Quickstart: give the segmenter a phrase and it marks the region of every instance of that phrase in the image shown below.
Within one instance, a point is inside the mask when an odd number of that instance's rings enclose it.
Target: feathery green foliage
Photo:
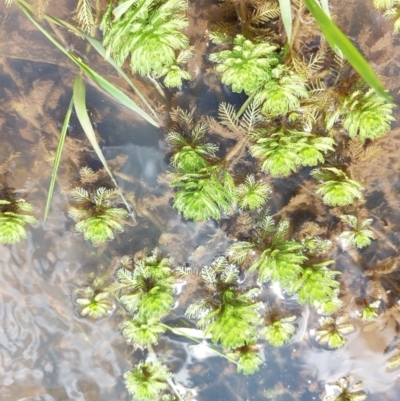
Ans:
[[[363,248],[371,244],[371,243],[374,238],[374,233],[370,230],[366,228],[372,224],[372,219],[364,219],[363,221],[359,221],[357,217],[352,215],[344,215],[340,217],[342,221],[350,226],[350,230],[343,231],[339,237],[345,241],[347,245],[352,246],[359,248]]]
[[[11,201],[4,199],[0,201],[0,244],[13,244],[19,242],[23,238],[27,238],[27,234],[25,226],[27,224],[33,224],[37,222],[36,218],[30,215],[20,213],[23,212],[31,212],[34,210],[33,206],[22,199]]]
[[[312,170],[311,175],[316,179],[322,181],[317,190],[317,194],[322,195],[323,201],[325,203],[334,206],[344,206],[353,203],[355,199],[362,199],[362,185],[356,181],[349,178],[345,172],[335,167],[323,167],[323,168]]]
[[[385,17],[390,18],[388,19],[397,18],[395,22],[394,21],[393,32],[395,34],[400,32],[400,5],[398,1],[399,0],[374,0],[373,3],[376,9],[385,11]]]
[[[308,258],[300,253],[303,248],[302,244],[296,241],[288,239],[289,235],[289,223],[282,220],[277,226],[272,217],[265,215],[257,225],[258,239],[255,243],[245,241],[237,242],[231,245],[228,251],[229,258],[234,262],[243,262],[248,256],[250,251],[256,253],[255,260],[250,267],[250,271],[258,270],[258,278],[260,282],[264,282],[268,280],[279,283],[282,287],[286,289],[290,287],[294,280],[296,280],[301,271],[301,264]]]
[[[69,216],[78,222],[75,226],[75,230],[79,232],[84,232],[84,240],[90,240],[95,243],[101,243],[114,238],[114,230],[122,233],[124,218],[128,217],[128,212],[122,208],[116,208],[112,207],[112,202],[118,196],[118,191],[113,189],[107,189],[103,187],[98,188],[95,193],[90,193],[86,190],[77,186],[71,191],[77,207],[71,207],[69,210]]]
[[[201,141],[206,132],[206,125],[199,123],[186,135],[173,131],[168,133],[167,138],[172,147],[174,154],[171,159],[171,165],[179,171],[191,172],[195,172],[207,167],[209,164],[208,160],[213,159],[218,148],[218,146],[212,143],[202,143]]]
[[[306,304],[315,307],[322,303],[329,301],[334,297],[335,291],[340,286],[339,282],[334,279],[341,272],[333,271],[327,267],[335,261],[327,261],[324,262],[303,267],[301,274],[293,283],[289,292],[293,294],[298,293],[298,302],[301,304]]]
[[[250,149],[250,153],[255,157],[260,158],[262,162],[261,171],[268,171],[273,177],[282,176],[286,176],[296,171],[299,166],[313,166],[324,162],[324,154],[332,150],[335,143],[334,138],[318,136],[305,132],[294,131],[281,129],[277,131],[269,129],[257,129],[249,137],[256,143]]]
[[[174,280],[171,269],[172,260],[169,258],[160,258],[156,249],[151,256],[145,257],[135,262],[133,271],[123,267],[117,271],[117,277],[118,281],[110,286],[110,291],[118,296],[119,301],[129,312],[133,313],[137,312],[138,321],[158,319],[170,311],[174,303],[173,292],[173,286]]]
[[[93,17],[92,7],[89,0],[78,0],[76,8],[76,18],[82,30],[89,34],[89,35],[94,36],[95,30],[94,15]]]
[[[133,398],[134,400],[145,401],[155,400],[160,394],[168,388],[167,380],[171,379],[171,375],[166,366],[162,365],[160,361],[152,361],[148,361],[139,363],[132,370],[125,373],[124,376],[125,385],[129,393]]]
[[[260,357],[260,353],[255,344],[252,344],[247,346],[242,347],[235,350],[231,353],[228,353],[228,356],[234,359],[238,359],[238,364],[237,371],[243,373],[244,375],[248,375],[253,374],[259,370],[259,367],[264,363]]]
[[[366,393],[361,389],[364,387],[364,383],[360,380],[356,380],[352,375],[346,377],[342,377],[338,380],[334,382],[326,384],[326,389],[333,388],[332,394],[326,394],[322,401],[364,401],[367,397]]]
[[[259,323],[260,319],[257,313],[259,303],[254,301],[254,297],[258,293],[258,289],[254,289],[243,292],[239,290],[237,282],[239,273],[238,268],[234,265],[229,263],[225,257],[219,257],[213,262],[202,269],[201,275],[207,288],[208,296],[201,301],[193,304],[187,309],[186,314],[189,318],[199,319],[197,325],[200,329],[204,329],[204,335],[210,335],[214,343],[220,342],[224,348],[231,349],[239,348],[254,343],[256,336],[256,332],[255,325]]]
[[[279,63],[278,55],[273,51],[278,48],[268,43],[255,43],[241,35],[237,35],[234,40],[234,46],[232,50],[226,50],[216,53],[210,54],[210,60],[219,64],[216,68],[216,70],[223,73],[221,82],[227,85],[232,85],[233,92],[239,92],[244,91],[248,95],[258,90],[267,82],[271,80],[273,68]]]
[[[236,200],[236,196],[233,179],[227,169],[218,165],[215,156],[218,147],[211,143],[200,143],[206,131],[206,126],[200,123],[194,124],[191,114],[178,109],[174,116],[175,121],[185,134],[173,131],[168,134],[168,139],[175,152],[171,159],[171,163],[175,170],[169,174],[171,182],[169,186],[177,188],[174,198],[174,207],[187,219],[200,220],[204,221],[210,218],[219,219],[222,213],[229,212]]]
[[[295,326],[291,323],[296,319],[296,315],[283,318],[279,319],[267,319],[266,325],[260,332],[260,336],[264,338],[272,345],[276,347],[282,346],[286,344],[290,341],[293,336],[295,332]]]
[[[170,186],[177,188],[174,198],[174,207],[182,214],[185,219],[201,220],[204,221],[210,218],[216,219],[220,219],[222,213],[226,213],[230,211],[235,200],[234,184],[230,173],[224,168],[217,166],[209,166],[194,173],[175,172],[170,175],[172,179]]]
[[[78,311],[81,316],[88,316],[94,319],[96,319],[110,315],[114,308],[114,304],[108,292],[98,289],[94,282],[94,287],[90,286],[85,287],[78,292],[78,297],[76,298],[76,302],[79,306],[79,311]]]
[[[257,105],[261,105],[261,109],[262,113],[268,116],[273,117],[283,116],[300,108],[300,100],[309,96],[305,84],[306,82],[304,78],[292,72],[287,67],[280,65],[272,71],[272,80],[268,81],[255,96],[254,101]]]
[[[168,0],[164,1],[156,0],[121,0],[113,13],[115,18],[111,20],[110,13],[106,14],[101,26],[104,31],[103,43],[118,65],[121,66],[126,58],[130,57],[130,65],[133,73],[137,72],[141,75],[151,74],[156,77],[167,75],[165,82],[167,86],[181,86],[182,79],[186,79],[189,75],[180,71],[178,64],[177,52],[188,48],[188,38],[180,31],[189,24],[185,14],[187,7],[187,2],[183,0]]]
[[[382,301],[378,300],[377,301],[370,303],[364,307],[360,314],[362,320],[369,322],[372,321],[376,320],[379,316],[379,309],[381,302]]]
[[[238,204],[241,209],[248,209],[253,210],[263,206],[268,199],[271,192],[271,188],[267,185],[261,182],[257,182],[253,175],[247,175],[244,183],[240,184],[236,189],[237,200]]]
[[[343,347],[346,343],[346,339],[342,336],[351,332],[354,330],[353,325],[347,322],[347,315],[343,315],[335,319],[331,317],[321,317],[320,322],[321,326],[316,333],[316,338],[319,343],[323,344],[327,344],[330,348],[334,349]]]
[[[151,345],[149,344],[154,344],[158,342],[158,339],[161,334],[165,333],[166,329],[156,318],[147,318],[135,316],[135,317],[129,320],[124,321],[121,326],[123,335],[129,343],[130,342],[136,346],[143,347]]]
[[[359,91],[355,91],[345,99],[340,110],[343,121],[343,126],[348,132],[350,137],[358,136],[361,141],[368,139],[376,139],[387,133],[390,129],[391,122],[395,120],[392,114],[394,105],[387,102],[372,89],[365,93]]]

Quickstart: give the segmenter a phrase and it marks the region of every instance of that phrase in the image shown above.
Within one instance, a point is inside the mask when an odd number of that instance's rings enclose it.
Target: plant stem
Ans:
[[[237,120],[243,113],[244,113],[246,109],[253,99],[256,93],[255,91],[254,93],[252,93],[241,107],[237,114],[236,115]]]
[[[230,357],[226,355],[222,352],[206,343],[197,339],[196,338],[189,335],[182,331],[178,328],[172,327],[160,322],[160,324],[166,328],[174,333],[190,339],[195,342],[199,344],[204,345],[213,351],[231,362],[232,362],[238,366],[240,366],[240,365],[237,361]]]

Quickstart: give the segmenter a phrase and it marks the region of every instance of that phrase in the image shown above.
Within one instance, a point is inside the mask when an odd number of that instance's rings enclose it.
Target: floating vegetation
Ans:
[[[129,371],[124,374],[125,385],[129,393],[134,399],[144,401],[157,399],[158,396],[168,388],[167,380],[171,378],[171,374],[161,362],[157,360],[153,361],[149,360],[149,361],[142,362],[135,366],[133,370]]]
[[[334,382],[327,383],[325,387],[326,389],[326,394],[323,399],[323,401],[362,401],[367,398],[367,394],[361,389],[365,386],[363,382],[350,375],[351,376],[343,377]]]
[[[91,318],[96,319],[107,316],[111,314],[115,307],[114,303],[109,292],[100,288],[104,286],[104,280],[101,278],[96,278],[91,286],[87,286],[77,291],[77,296],[75,301],[79,306],[78,314],[82,316],[87,316]]]
[[[187,3],[181,0],[154,1],[150,0],[131,1],[120,1],[118,6],[113,11],[113,3],[109,3],[109,9],[104,15],[101,27],[104,33],[103,42],[107,49],[108,54],[112,54],[117,65],[121,66],[126,58],[130,58],[130,66],[133,73],[137,72],[141,75],[152,74],[155,78],[164,77],[164,84],[169,87],[182,87],[182,79],[191,79],[190,74],[181,68],[180,64],[186,64],[191,53],[188,49],[188,38],[180,31],[189,24],[185,14]]]
[[[123,230],[124,219],[129,215],[126,209],[113,207],[112,202],[118,195],[118,191],[113,189],[107,189],[103,187],[98,188],[95,192],[90,193],[82,187],[77,187],[71,190],[72,198],[74,199],[76,206],[69,209],[69,216],[78,222],[75,226],[76,232],[83,232],[85,240],[90,240],[95,243],[100,243],[114,238],[114,230],[121,233]]]
[[[320,328],[316,332],[316,338],[319,343],[323,344],[327,344],[331,349],[335,349],[343,347],[347,341],[344,336],[344,335],[354,331],[354,326],[350,323],[348,323],[348,316],[342,315],[335,319],[331,317],[320,317]]]
[[[86,0],[76,0],[75,20],[80,29],[45,13],[47,1],[35,0],[33,7],[21,0],[13,1],[30,19],[81,70],[75,79],[73,98],[62,126],[62,139],[56,153],[51,190],[54,186],[64,140],[78,141],[67,136],[72,107],[116,189],[111,188],[101,173],[83,167],[79,183],[69,185],[73,203],[68,212],[84,239],[93,242],[106,266],[115,267],[114,258],[119,260],[115,270],[77,290],[74,298],[79,316],[100,319],[118,310],[114,318],[132,352],[132,369],[124,374],[125,387],[133,400],[183,400],[186,396],[175,388],[172,362],[161,358],[168,335],[185,337],[234,364],[238,372],[249,375],[263,369],[265,349],[299,344],[302,349],[304,333],[314,333],[317,342],[333,350],[346,346],[346,335],[358,328],[395,326],[397,337],[399,312],[395,274],[397,263],[386,269],[367,267],[356,274],[349,274],[348,263],[334,263],[341,257],[362,258],[364,253],[345,248],[365,248],[381,235],[378,225],[383,213],[374,218],[374,231],[367,211],[372,179],[362,169],[373,160],[394,119],[392,106],[369,67],[330,21],[327,1],[321,1],[321,9],[314,0],[274,1],[224,1],[211,9],[217,12],[201,54],[197,54],[198,34],[187,29],[191,20],[209,23],[189,9],[195,5],[179,0],[123,0],[108,3],[106,10]],[[149,194],[147,184],[127,174],[114,175],[135,184],[135,193],[126,197],[136,206],[147,201],[146,207],[137,210],[144,228],[135,238],[127,225],[130,208],[102,153],[88,113],[83,78],[85,74],[109,94],[158,128],[160,124],[85,63],[90,45],[116,69],[154,116],[162,113],[166,135],[168,172],[157,177],[157,190]],[[0,201],[0,244],[12,244],[27,236],[25,225],[35,223],[32,206],[23,199]],[[80,57],[60,44],[33,17],[32,11],[38,20],[45,19],[82,37],[90,43],[87,54]],[[361,384],[349,376],[327,384],[324,401],[359,401],[367,398]],[[201,79],[218,95],[218,114],[199,115],[190,99]],[[294,399],[306,399],[304,382],[298,390],[279,381],[267,396],[271,400],[289,394]],[[349,287],[361,277],[369,281],[366,286],[357,284],[357,319],[349,321]],[[127,243],[109,253],[104,243],[126,228]],[[151,107],[123,70],[128,66],[141,86],[148,88]],[[387,369],[396,369],[400,364],[397,345],[387,345],[394,352],[387,362]],[[161,248],[149,252],[156,244],[146,228],[147,219],[156,226]],[[185,80],[192,80],[190,71],[198,75],[193,85],[178,93],[161,88],[181,88]],[[375,6],[397,14],[397,2],[374,2]],[[224,90],[242,95],[232,99],[234,105],[223,102]],[[365,69],[356,74],[337,49],[342,49],[350,63]],[[100,19],[103,45],[93,37]],[[167,216],[174,207],[181,218],[158,215],[160,205]],[[194,220],[188,224],[194,237],[183,230],[184,220]],[[310,391],[320,391],[319,383],[308,382]],[[118,257],[121,247],[132,256]],[[119,207],[117,196],[123,198],[126,208]],[[1,177],[1,188],[7,188],[6,177]],[[323,35],[338,54],[328,49]],[[179,257],[178,268],[171,255]],[[314,17],[325,35],[319,33]],[[74,168],[83,161],[77,157]],[[191,355],[189,366],[197,358]]]
[[[33,215],[25,214],[22,212],[32,212],[34,209],[32,205],[23,199],[10,200],[4,199],[0,199],[0,244],[14,244],[27,237],[26,224],[33,224],[37,222],[36,218]]]
[[[359,248],[363,248],[371,244],[372,240],[374,239],[374,235],[372,231],[367,228],[371,225],[373,219],[365,219],[359,222],[356,216],[348,215],[341,216],[342,221],[350,226],[350,230],[343,231],[340,235],[340,238],[345,241],[347,245]]]

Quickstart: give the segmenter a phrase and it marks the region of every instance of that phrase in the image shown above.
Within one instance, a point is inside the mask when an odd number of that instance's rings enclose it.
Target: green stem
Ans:
[[[160,322],[160,324],[166,328],[174,333],[190,339],[196,342],[196,343],[204,345],[213,351],[231,362],[232,362],[238,366],[240,366],[240,365],[237,361],[230,357],[226,355],[222,352],[206,343],[197,339],[196,338],[189,335],[182,331],[178,328],[172,327]]]
[[[236,115],[237,120],[238,119],[244,113],[246,109],[253,99],[255,97],[256,93],[257,92],[253,92],[248,98],[242,106]]]

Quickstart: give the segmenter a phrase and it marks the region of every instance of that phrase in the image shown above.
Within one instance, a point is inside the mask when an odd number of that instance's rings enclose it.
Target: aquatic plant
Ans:
[[[373,0],[374,7],[379,10],[384,10],[385,12],[384,16],[390,19],[394,18],[398,18],[397,19],[394,23],[393,29],[393,33],[399,33],[400,29],[400,6],[397,0]]]
[[[239,241],[231,245],[228,251],[229,259],[234,262],[243,263],[248,256],[250,252],[255,253],[255,260],[251,265],[249,269],[251,271],[257,270],[259,282],[264,282],[268,280],[279,283],[284,288],[289,288],[301,272],[301,265],[308,258],[301,254],[302,244],[296,241],[288,239],[289,233],[289,222],[282,220],[277,226],[271,216],[265,215],[256,226],[258,239],[254,242],[243,241]]]
[[[327,267],[331,264],[335,262],[331,260],[320,263],[303,266],[301,273],[297,279],[293,283],[289,291],[292,294],[297,293],[298,297],[298,302],[301,304],[307,304],[316,307],[319,305],[331,300],[335,294],[335,290],[339,288],[340,284],[335,278],[340,272],[331,270]]]
[[[125,321],[121,324],[122,332],[127,341],[135,345],[135,346],[144,347],[157,343],[160,335],[166,332],[166,328],[159,321],[159,319],[155,318],[149,318],[136,316],[133,318]]]
[[[101,24],[104,34],[103,43],[107,49],[108,54],[112,54],[114,59],[118,66],[122,65],[125,59],[129,57],[132,72],[142,75],[150,74],[156,77],[169,75],[164,82],[166,85],[180,87],[182,83],[182,78],[187,79],[189,75],[180,71],[179,63],[186,62],[187,58],[177,59],[177,52],[186,49],[188,45],[188,38],[180,31],[189,24],[185,12],[188,4],[182,0],[155,1],[151,0],[129,0],[123,1],[121,0],[113,12],[114,17],[112,21],[110,12],[106,13]],[[109,7],[113,7],[111,1]]]
[[[189,306],[185,314],[190,318],[198,319],[197,326],[204,331],[205,336],[210,335],[214,343],[220,342],[224,348],[231,349],[239,348],[254,343],[256,338],[256,330],[255,325],[260,322],[257,310],[259,303],[254,300],[255,295],[259,292],[258,288],[252,289],[245,291],[240,290],[237,283],[239,271],[235,265],[229,263],[225,257],[218,257],[209,265],[204,267],[201,271],[201,276],[207,288],[208,296],[204,299]]]
[[[345,98],[340,109],[333,113],[327,121],[326,127],[329,131],[335,121],[340,117],[343,121],[343,125],[351,138],[356,136],[362,141],[369,139],[376,139],[387,133],[390,129],[390,123],[396,119],[391,115],[394,105],[387,102],[373,90],[371,89],[365,93],[359,90],[355,91]]]
[[[232,178],[227,169],[217,166],[209,166],[192,173],[186,173],[178,171],[170,174],[171,181],[170,186],[177,189],[174,198],[174,207],[182,214],[185,219],[201,220],[203,221],[212,218],[217,220],[221,218],[221,214],[226,213],[230,211],[235,200],[234,183]]]
[[[236,195],[232,176],[219,160],[214,157],[218,147],[214,144],[200,142],[206,131],[206,126],[201,123],[194,123],[191,114],[180,109],[176,109],[172,116],[177,128],[181,128],[182,134],[172,130],[168,135],[168,139],[172,146],[174,153],[171,158],[171,163],[174,168],[169,174],[170,186],[177,189],[174,196],[174,207],[187,219],[200,220],[204,221],[210,218],[219,219],[223,213],[227,213],[231,210],[236,199]]]
[[[282,346],[286,344],[290,341],[294,334],[296,329],[292,323],[296,318],[296,316],[290,316],[281,318],[277,318],[277,316],[268,316],[265,322],[266,326],[260,330],[260,336],[268,341],[272,345],[278,347]]]
[[[343,335],[350,333],[354,330],[354,326],[347,322],[348,316],[346,315],[341,315],[335,319],[331,317],[320,317],[320,328],[316,332],[316,338],[319,343],[323,344],[327,344],[330,348],[335,349],[343,347],[347,341]]]
[[[262,43],[254,43],[242,35],[238,35],[234,38],[233,45],[233,49],[210,54],[209,59],[219,64],[216,68],[216,70],[223,73],[221,82],[227,85],[231,85],[233,92],[244,92],[249,95],[261,88],[267,82],[271,80],[273,68],[280,62],[278,56],[274,51],[278,48],[266,42]]]
[[[344,215],[340,217],[342,221],[350,226],[350,230],[346,230],[342,232],[339,236],[347,245],[359,248],[363,248],[371,244],[372,240],[374,239],[374,235],[372,231],[366,228],[372,223],[372,219],[365,219],[361,221],[355,216],[351,215]]]
[[[350,376],[342,377],[334,382],[330,382],[325,385],[326,391],[323,401],[364,401],[367,397],[365,391],[361,391],[365,384],[360,380],[356,380],[352,375],[348,375]]]
[[[98,286],[94,282],[94,288],[91,286],[87,286],[82,289],[78,292],[78,296],[75,302],[79,305],[79,309],[78,313],[82,316],[88,316],[94,319],[96,319],[110,315],[110,314],[114,308],[114,304],[110,296],[110,293],[96,288]]]
[[[246,209],[253,210],[263,206],[268,199],[271,192],[271,188],[268,185],[261,182],[257,182],[254,175],[247,175],[245,181],[245,182],[236,187],[237,203],[241,209]]]
[[[261,109],[262,113],[268,116],[273,117],[283,116],[300,108],[300,100],[308,97],[308,93],[305,84],[306,82],[304,78],[294,73],[284,66],[280,65],[272,71],[272,75],[273,79],[265,83],[261,89],[254,97],[254,101],[257,105],[261,105]]]
[[[237,371],[243,373],[244,375],[248,375],[253,374],[259,370],[260,366],[264,363],[260,356],[260,353],[257,346],[254,344],[247,345],[234,350],[234,351],[226,355],[230,357],[237,360],[238,365],[237,366]]]
[[[395,369],[399,367],[400,365],[400,352],[398,352],[393,355],[393,356],[389,358],[386,364],[387,368],[390,369]]]
[[[202,143],[201,141],[205,134],[207,128],[205,124],[197,123],[186,135],[173,131],[168,133],[167,138],[168,142],[172,145],[173,156],[171,158],[171,165],[180,171],[191,172],[195,172],[207,167],[209,164],[209,160],[214,158],[219,146],[212,143]],[[188,114],[182,111],[184,118],[191,118]]]
[[[78,206],[69,208],[69,216],[78,222],[75,226],[75,231],[79,232],[83,232],[85,240],[90,240],[95,243],[101,243],[114,238],[114,231],[123,232],[123,219],[127,217],[128,213],[126,209],[112,207],[112,202],[118,194],[117,190],[100,187],[94,193],[90,193],[82,187],[77,187],[71,190],[73,199]]]
[[[18,242],[23,238],[27,238],[26,224],[33,224],[37,222],[36,218],[31,215],[21,213],[24,212],[31,212],[34,210],[33,206],[23,199],[14,200],[10,201],[3,198],[0,202],[0,244],[14,244]]]
[[[367,304],[366,305],[362,310],[360,313],[361,319],[365,321],[370,322],[376,320],[379,316],[379,309],[381,302],[382,301],[378,300]]]
[[[324,156],[328,151],[333,151],[334,139],[329,137],[316,136],[310,133],[281,129],[277,131],[273,129],[257,129],[251,134],[250,139],[256,143],[250,147],[250,153],[255,157],[260,158],[262,162],[261,169],[270,173],[273,177],[282,176],[286,176],[296,171],[299,166],[313,166],[324,162]]]
[[[156,399],[160,394],[168,388],[167,380],[171,379],[171,375],[166,366],[162,365],[160,361],[157,360],[149,361],[141,362],[135,366],[132,370],[125,373],[124,376],[125,385],[130,395],[136,400],[144,401]]]
[[[353,203],[355,199],[362,199],[362,185],[358,182],[352,179],[343,171],[335,167],[323,167],[318,169],[312,170],[311,175],[316,179],[322,181],[317,190],[317,194],[322,195],[323,201],[325,203],[332,206],[344,206]]]
[[[108,289],[117,296],[120,303],[131,313],[137,313],[138,320],[130,325],[138,324],[142,321],[147,321],[148,325],[154,319],[159,319],[168,312],[170,311],[174,303],[173,292],[173,287],[174,279],[172,275],[171,266],[172,260],[169,258],[161,258],[158,254],[158,250],[154,250],[150,256],[139,259],[135,262],[133,271],[123,267],[117,271],[117,282],[112,284]]]

